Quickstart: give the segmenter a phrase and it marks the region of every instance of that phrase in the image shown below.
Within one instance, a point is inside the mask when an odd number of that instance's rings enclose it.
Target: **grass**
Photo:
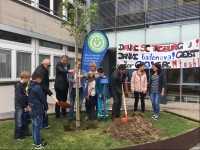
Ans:
[[[103,127],[111,123],[111,120],[105,123],[99,123],[95,120],[94,123],[98,123],[99,128],[89,130],[81,131],[63,132],[63,126],[68,124],[67,118],[60,118],[56,120],[54,116],[50,116],[50,123],[51,127],[48,129],[42,129],[42,135],[49,144],[44,149],[110,149],[124,147],[132,146],[135,144],[130,141],[126,141],[118,140],[113,138],[108,134],[102,133]],[[145,112],[144,116],[150,121],[158,128],[165,132],[161,135],[161,139],[165,139],[183,134],[195,128],[199,127],[199,123],[188,120],[177,116],[162,112],[159,117],[159,118],[156,122],[150,118],[152,116],[152,112]],[[7,121],[1,121],[0,126],[0,141],[1,149],[34,149],[32,137],[27,137],[25,141],[17,141],[13,139],[14,129],[14,120],[9,120]],[[129,112],[130,115],[133,112]],[[84,116],[81,117],[84,118]]]

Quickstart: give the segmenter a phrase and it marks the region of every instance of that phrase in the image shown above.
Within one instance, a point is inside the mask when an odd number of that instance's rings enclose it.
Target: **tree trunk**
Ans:
[[[80,117],[79,102],[79,79],[78,82],[76,84],[76,96],[75,100],[76,102],[76,127],[80,127]],[[74,32],[75,30],[74,34],[75,46],[75,61],[78,61],[78,52],[77,37],[77,13],[75,18],[74,16]],[[79,72],[80,74],[79,69],[76,73],[76,75],[80,75]],[[75,67],[78,69],[78,66]]]

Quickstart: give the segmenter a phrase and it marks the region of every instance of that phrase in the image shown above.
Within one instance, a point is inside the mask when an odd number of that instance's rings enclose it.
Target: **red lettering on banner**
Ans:
[[[125,45],[124,48],[125,51],[128,51],[129,47],[128,49],[128,45]]]
[[[175,61],[172,61],[172,68],[177,68],[177,60],[173,60]]]
[[[184,65],[185,69],[187,67],[187,63],[185,61]]]
[[[174,50],[178,50],[178,48],[177,44],[173,44],[171,48],[172,52]]]
[[[196,63],[194,57],[193,60],[193,67],[196,67]],[[199,59],[199,58],[198,57],[198,59]]]
[[[146,48],[147,50],[146,45],[141,45],[141,47],[140,51],[142,52],[146,52]]]
[[[163,46],[163,51],[165,52],[169,51],[169,47],[167,46]]]
[[[182,68],[182,63],[180,59],[179,62],[180,68]]]
[[[190,62],[188,63],[189,67],[192,67],[192,62]]]

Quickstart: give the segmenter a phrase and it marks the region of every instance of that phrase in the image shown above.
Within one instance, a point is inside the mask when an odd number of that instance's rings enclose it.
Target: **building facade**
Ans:
[[[135,44],[139,45],[144,44],[161,44],[165,45],[166,44],[177,43],[200,38],[200,0],[91,0],[91,2],[96,2],[99,6],[99,14],[98,18],[92,23],[91,28],[94,29],[101,29],[107,34],[109,41],[110,46],[102,64],[101,65],[106,69],[106,73],[110,75],[115,70],[116,66],[116,55],[117,43],[128,44]],[[164,69],[165,74],[167,82],[166,92],[167,96],[167,101],[188,102],[199,102],[200,88],[200,67],[195,68],[175,69]],[[131,73],[134,70],[127,70]],[[150,70],[146,70],[148,75]],[[105,67],[109,65],[109,68]]]
[[[55,76],[55,68],[56,64],[60,59],[62,55],[67,54],[69,57],[69,62],[73,69],[75,53],[74,52],[74,40],[66,29],[60,27],[61,20],[65,20],[68,14],[66,9],[60,11],[60,2],[63,0],[0,0],[0,101],[4,101],[4,105],[0,105],[0,113],[4,113],[7,111],[13,111],[14,107],[14,83],[20,80],[20,75],[21,71],[26,70],[32,73],[35,69],[41,62],[43,59],[48,58],[50,59],[52,64],[50,70],[50,81],[51,79],[50,87],[53,87]],[[81,58],[81,47],[79,53],[79,58]],[[61,18],[62,15],[66,17]]]

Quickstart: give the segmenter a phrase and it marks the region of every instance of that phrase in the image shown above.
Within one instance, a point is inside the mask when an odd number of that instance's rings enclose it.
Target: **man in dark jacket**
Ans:
[[[68,91],[69,85],[69,83],[67,77],[67,73],[76,71],[74,69],[72,70],[68,70],[70,69],[70,65],[67,63],[68,59],[68,56],[67,55],[63,55],[61,58],[61,61],[57,63],[56,68],[56,76],[55,83],[54,87],[56,92],[56,98],[60,101],[66,102],[67,98]],[[56,103],[55,109],[56,117],[56,118],[60,118],[60,106]],[[66,117],[66,108],[62,108],[62,116],[65,117]],[[66,68],[67,65],[67,70]]]
[[[39,72],[42,76],[42,80],[40,84],[40,85],[42,88],[45,94],[46,99],[47,101],[47,95],[51,96],[53,94],[49,88],[49,70],[51,66],[51,63],[49,59],[44,59],[41,64],[41,65],[38,66],[35,71]],[[48,123],[48,117],[47,113],[44,113],[43,116],[43,128],[48,128],[50,127]]]
[[[118,69],[114,71],[111,77],[111,87],[113,99],[112,114],[112,119],[114,122],[115,118],[119,118],[120,116],[120,109],[122,102],[122,88],[124,76],[126,70],[126,66],[124,64],[120,64],[122,65],[119,65]]]

